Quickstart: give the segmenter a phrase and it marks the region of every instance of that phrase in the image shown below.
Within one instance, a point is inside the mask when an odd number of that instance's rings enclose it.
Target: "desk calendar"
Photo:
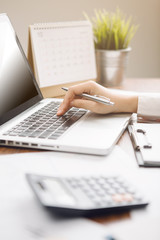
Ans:
[[[48,23],[36,24],[30,26],[29,31],[29,60],[32,66],[37,80],[40,88],[43,90],[49,89],[53,92],[49,94],[49,95],[54,93],[54,96],[62,95],[61,90],[61,86],[67,86],[72,85],[79,82],[92,79],[96,79],[96,74],[95,53],[94,48],[92,28],[91,24],[87,21],[78,21],[76,22]]]

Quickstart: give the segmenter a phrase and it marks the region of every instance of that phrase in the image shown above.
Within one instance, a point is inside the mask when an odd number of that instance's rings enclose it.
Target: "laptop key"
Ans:
[[[21,137],[25,137],[29,136],[29,133],[28,132],[23,132],[17,135]]]
[[[37,137],[42,133],[40,131],[36,131],[28,135],[28,137]]]
[[[46,138],[50,136],[48,135],[50,135],[54,132],[52,131],[46,131],[42,133],[39,137],[42,138]]]
[[[69,127],[69,125],[64,125],[64,124],[58,128],[60,129],[58,130],[61,130],[66,131]]]
[[[51,135],[51,137],[50,135],[48,139],[50,139],[54,140],[58,139],[59,136],[55,135]]]
[[[17,136],[19,134],[15,133],[10,133],[9,136]],[[5,135],[4,133],[3,135]],[[8,135],[8,134],[7,133],[7,135]]]

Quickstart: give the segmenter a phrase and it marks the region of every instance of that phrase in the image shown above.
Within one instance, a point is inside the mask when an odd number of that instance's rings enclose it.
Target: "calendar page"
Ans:
[[[32,50],[34,50],[34,54],[36,62],[36,68],[40,87],[45,87],[79,81],[91,79],[95,79],[96,76],[95,52],[94,48],[92,28],[91,24],[87,21],[82,21],[78,22],[51,23],[42,24],[38,24],[31,26],[31,30]]]

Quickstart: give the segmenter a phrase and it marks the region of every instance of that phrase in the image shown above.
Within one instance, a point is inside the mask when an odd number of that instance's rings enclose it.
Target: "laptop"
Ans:
[[[62,100],[53,98],[43,99],[42,95],[33,74],[23,50],[9,19],[6,14],[0,14],[0,99],[0,145],[5,146],[29,148],[57,151],[75,152],[79,153],[105,155],[110,152],[124,131],[128,124],[130,117],[128,114],[120,114],[100,115],[92,113],[83,109],[72,108],[67,113],[60,117],[56,115],[58,107]]]

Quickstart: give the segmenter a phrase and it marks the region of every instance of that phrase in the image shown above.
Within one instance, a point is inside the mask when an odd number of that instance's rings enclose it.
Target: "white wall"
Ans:
[[[136,35],[131,43],[132,51],[130,54],[128,67],[127,74],[128,77],[160,77],[160,0],[119,0],[77,0],[29,0],[28,1],[22,0],[0,0],[0,12],[6,12],[10,18],[18,35],[24,49],[27,53],[28,29],[28,25],[33,23],[53,21],[58,21],[77,20],[84,19],[82,13],[84,10],[91,16],[95,8],[104,8],[109,11],[114,11],[117,6],[128,16],[131,15],[135,17],[135,23],[141,24]]]

